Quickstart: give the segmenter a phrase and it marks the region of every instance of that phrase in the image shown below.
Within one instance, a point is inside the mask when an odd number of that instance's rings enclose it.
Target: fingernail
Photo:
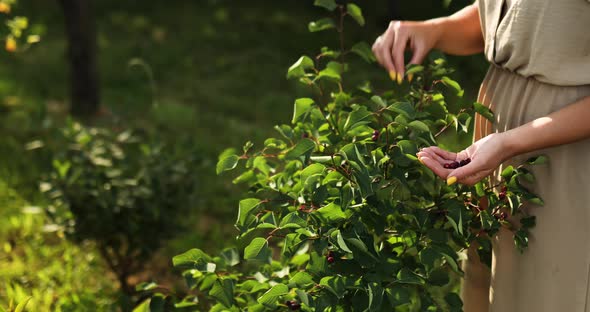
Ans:
[[[403,80],[403,75],[402,73],[398,73],[396,79],[397,77],[397,81],[398,85],[401,85]]]
[[[407,74],[408,81],[411,82],[413,78],[413,74],[412,73],[408,73],[410,74]]]
[[[422,164],[424,164],[423,160],[419,157],[418,158],[419,162]]]
[[[397,73],[395,71],[391,70],[389,71],[389,75],[392,81],[395,81],[396,79]]]
[[[448,186],[452,185],[457,182],[457,178],[453,176],[451,178],[450,176],[447,180],[447,185],[450,185]]]

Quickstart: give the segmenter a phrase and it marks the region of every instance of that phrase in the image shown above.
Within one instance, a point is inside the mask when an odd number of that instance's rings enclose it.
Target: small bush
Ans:
[[[186,210],[194,193],[196,179],[193,170],[193,160],[176,155],[173,150],[158,142],[151,142],[149,137],[130,131],[116,133],[106,129],[84,127],[77,123],[72,123],[62,131],[59,146],[65,147],[56,153],[53,160],[53,169],[47,181],[41,184],[41,189],[50,199],[52,204],[46,210],[53,221],[64,229],[69,238],[77,242],[88,240],[95,242],[103,258],[118,278],[123,290],[128,293],[134,292],[126,280],[130,275],[141,270],[143,264],[162,242],[178,231],[179,218]]]

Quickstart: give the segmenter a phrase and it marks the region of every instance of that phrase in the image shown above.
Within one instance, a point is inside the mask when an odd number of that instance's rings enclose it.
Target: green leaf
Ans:
[[[368,111],[366,107],[362,106],[355,106],[354,111],[350,113],[344,125],[344,131],[347,132],[356,128],[370,123],[370,118],[373,114],[372,112]]]
[[[345,242],[342,234],[339,229],[336,232],[337,239],[337,243],[339,247],[339,248],[348,253],[352,253],[352,252]]]
[[[437,249],[430,247],[428,247],[422,250],[421,250],[419,254],[420,260],[425,267],[427,271],[429,271],[433,270],[435,266],[435,262],[441,258],[442,257],[441,253],[436,250]]]
[[[533,157],[532,157],[527,160],[527,164],[532,165],[537,165],[546,164],[548,161],[548,157],[545,155],[541,155]]]
[[[218,279],[214,284],[209,293],[210,296],[215,299],[220,303],[229,308],[233,305],[234,297],[233,293],[234,291],[234,285],[233,281],[229,278],[223,279]]]
[[[24,312],[27,305],[32,298],[32,296],[28,296],[16,306],[14,312]]]
[[[513,175],[514,171],[514,167],[510,165],[509,165],[501,172],[501,176],[506,179],[508,179]]]
[[[223,172],[224,171],[232,170],[236,167],[239,160],[239,156],[235,155],[231,155],[224,157],[219,159],[219,160],[216,167],[216,173],[219,174]]]
[[[335,0],[315,0],[314,3],[315,7],[316,6],[322,7],[330,11],[333,11],[337,6],[337,5]]]
[[[485,118],[492,122],[496,122],[494,120],[494,115],[492,111],[487,107],[480,103],[476,102],[473,105],[476,112],[481,115]]]
[[[300,172],[301,177],[301,181],[304,182],[310,177],[314,175],[323,173],[326,168],[323,164],[315,163],[308,166]]]
[[[186,252],[176,256],[172,259],[174,267],[190,267],[195,268],[204,266],[208,263],[212,261],[211,257],[201,250],[195,248],[189,250]]]
[[[327,276],[323,278],[320,281],[319,285],[323,287],[329,291],[333,294],[338,298],[341,299],[343,298],[346,291],[346,278],[338,276]]]
[[[415,110],[412,104],[408,102],[396,102],[389,106],[387,109],[402,115],[410,119],[413,119],[415,115]]]
[[[301,272],[298,272],[289,279],[289,287],[306,288],[313,285],[314,281],[312,275],[309,274],[304,271],[299,271]]]
[[[345,68],[344,64],[332,61],[327,64],[325,68],[319,72],[316,78],[317,79],[325,79],[332,80],[338,82],[340,82],[341,78],[341,74],[344,72]]]
[[[348,3],[347,6],[347,12],[360,26],[364,26],[365,22],[361,9],[357,5],[352,3]]]
[[[256,198],[248,198],[240,201],[239,206],[238,215],[236,223],[236,227],[242,231],[246,229],[255,219],[254,214],[251,212],[255,209],[261,204],[260,200]]]
[[[221,257],[224,261],[226,265],[230,266],[234,266],[240,263],[240,258],[238,250],[234,248],[225,248],[221,253]]]
[[[312,213],[313,215],[318,217],[322,222],[327,223],[334,223],[339,222],[345,219],[346,217],[340,206],[333,203],[331,203],[323,207]]]
[[[428,126],[423,122],[418,120],[414,120],[408,124],[408,127],[418,132],[429,132],[430,130]]]
[[[405,267],[398,272],[397,277],[397,281],[398,283],[407,284],[412,284],[423,285],[425,282],[423,278],[414,272],[409,269]]]
[[[482,210],[480,213],[481,222],[483,229],[491,229],[494,223],[494,219],[487,210]]]
[[[529,217],[524,217],[520,219],[520,224],[521,222],[522,227],[526,229],[534,227],[536,224],[536,217],[534,216],[527,216]]]
[[[455,91],[456,94],[460,97],[462,97],[464,92],[464,91],[457,82],[453,80],[446,76],[445,76],[441,78],[441,82],[450,88]]]
[[[411,75],[422,72],[424,70],[424,66],[415,64],[409,64],[406,70],[406,75],[413,74]]]
[[[315,148],[316,147],[315,142],[309,139],[304,139],[300,141],[297,144],[287,152],[285,156],[286,159],[296,159],[307,154],[312,152]]]
[[[288,79],[293,78],[300,78],[306,75],[306,70],[315,68],[314,67],[314,61],[310,58],[306,56],[302,56],[288,69],[287,76]]]
[[[271,308],[275,308],[277,304],[277,300],[278,300],[280,296],[286,295],[289,291],[289,289],[287,285],[281,284],[277,284],[264,293],[262,296],[257,299],[257,302],[267,307]]]
[[[385,292],[387,295],[389,300],[392,307],[397,307],[411,302],[410,295],[409,291],[404,287],[400,285],[393,285],[393,286],[386,289]]]
[[[244,253],[244,259],[249,260],[257,260],[265,262],[269,261],[271,256],[271,252],[268,246],[267,240],[261,237],[258,237],[253,239],[251,243],[245,248]]]
[[[368,63],[374,63],[376,60],[376,58],[372,51],[371,47],[365,42],[358,42],[351,48],[351,52],[352,52],[358,55],[364,60]]]
[[[445,296],[445,300],[453,310],[454,312],[455,310],[453,309],[461,309],[463,307],[463,303],[460,297],[455,293],[450,293]]]
[[[300,98],[296,100],[295,99],[294,108],[294,112],[292,120],[293,125],[294,124],[301,119],[302,116],[308,115],[314,103],[314,100],[309,98]]]
[[[335,28],[335,24],[333,20],[330,18],[322,18],[322,19],[315,21],[310,22],[308,25],[308,30],[311,32],[317,32],[329,29],[331,29]]]

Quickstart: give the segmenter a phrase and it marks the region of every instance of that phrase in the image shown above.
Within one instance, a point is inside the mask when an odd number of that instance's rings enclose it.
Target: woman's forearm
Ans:
[[[503,133],[506,151],[509,157],[541,149],[575,142],[586,138],[590,138],[590,95],[557,111],[546,116],[534,120],[526,124]]]
[[[439,49],[446,53],[456,55],[469,55],[479,53],[484,50],[484,40],[480,23],[479,12],[477,3],[466,7],[452,15],[447,17],[438,18],[426,21],[426,23],[432,23],[440,32],[436,43],[435,48]]]

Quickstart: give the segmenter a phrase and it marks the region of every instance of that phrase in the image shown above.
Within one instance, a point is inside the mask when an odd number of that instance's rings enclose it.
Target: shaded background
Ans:
[[[231,183],[232,177],[215,175],[217,156],[228,147],[240,148],[248,139],[259,145],[262,139],[274,135],[273,125],[290,122],[294,98],[308,94],[296,82],[285,80],[286,70],[301,54],[315,55],[321,46],[335,46],[337,38],[330,32],[308,33],[307,23],[326,15],[309,0],[251,1],[207,0],[125,1],[95,0],[91,12],[96,25],[96,53],[100,110],[90,118],[81,118],[85,123],[117,129],[140,127],[170,144],[179,152],[197,156],[198,164],[191,169],[197,180],[197,193],[186,214],[179,221],[183,226],[148,262],[145,271],[129,277],[131,284],[153,280],[172,289],[182,288],[183,280],[170,266],[171,257],[195,246],[211,253],[231,244],[236,232],[233,227],[238,202],[245,190]],[[38,191],[38,182],[51,166],[51,161],[26,145],[43,137],[51,128],[59,128],[70,115],[70,66],[63,10],[58,1],[36,0],[20,0],[12,14],[28,16],[31,30],[41,35],[41,42],[19,53],[0,52],[0,306],[7,306],[10,297],[18,301],[28,295],[34,295],[34,304],[38,311],[59,309],[76,311],[81,306],[93,309],[120,306],[122,296],[113,277],[90,243],[72,244],[59,231],[50,227],[40,208],[49,203]],[[370,44],[384,31],[390,19],[418,20],[451,14],[471,2],[463,0],[428,0],[412,1],[376,0],[360,4],[368,24],[363,28],[347,25],[347,38],[352,42],[363,40]],[[448,57],[456,71],[454,78],[466,89],[464,100],[473,102],[487,66],[482,55],[467,57]],[[358,79],[368,79],[384,86],[391,83],[384,69],[374,66],[365,66]]]

